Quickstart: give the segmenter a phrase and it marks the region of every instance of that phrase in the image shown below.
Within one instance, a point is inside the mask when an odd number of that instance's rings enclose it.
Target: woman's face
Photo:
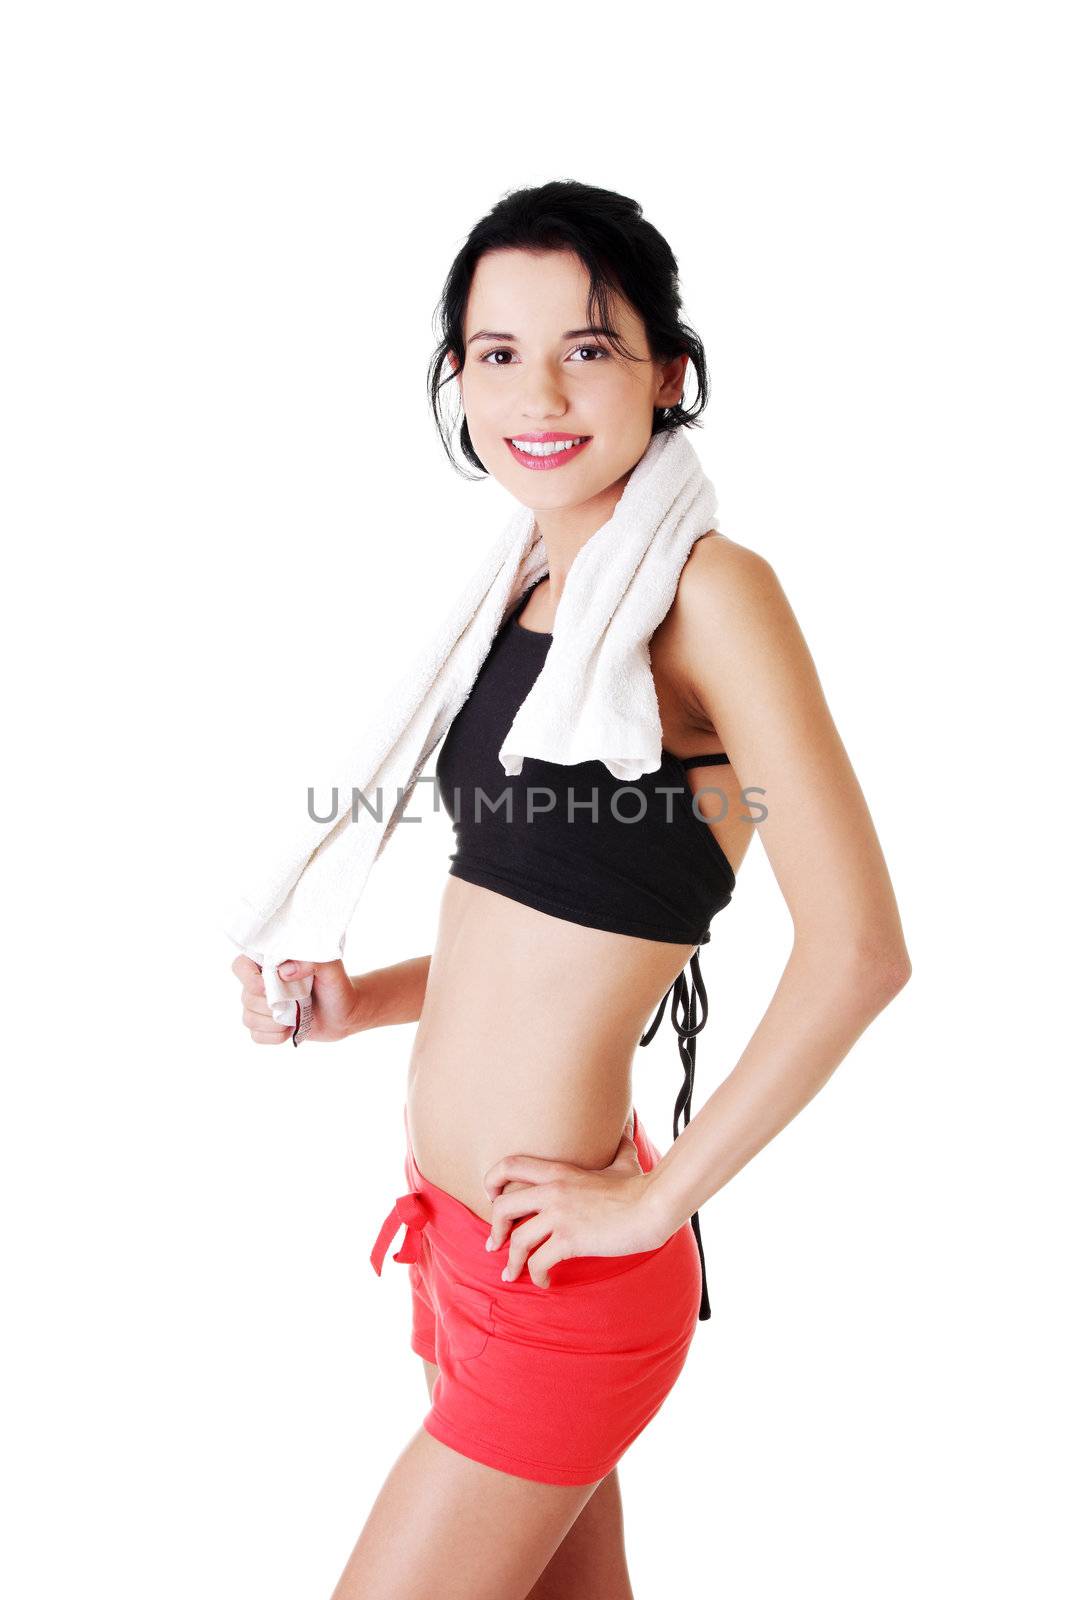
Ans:
[[[560,510],[584,504],[630,473],[645,452],[651,436],[654,407],[674,404],[680,399],[687,356],[657,363],[651,360],[643,323],[627,301],[614,299],[614,326],[634,361],[618,356],[605,338],[587,330],[588,273],[573,253],[500,250],[482,255],[475,270],[465,318],[466,360],[458,381],[473,447],[487,471],[524,505],[533,510]],[[545,441],[545,436],[584,439],[589,442],[549,455],[524,453],[509,440]]]

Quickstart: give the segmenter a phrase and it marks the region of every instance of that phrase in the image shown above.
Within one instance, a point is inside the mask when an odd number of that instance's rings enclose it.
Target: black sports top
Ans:
[[[520,626],[521,601],[498,631],[468,697],[450,725],[437,757],[436,774],[441,801],[453,825],[457,848],[450,858],[450,874],[573,923],[654,940],[696,945],[689,963],[703,1013],[699,1021],[683,968],[639,1043],[647,1045],[657,1030],[669,997],[684,1075],[674,1114],[674,1138],[690,1120],[697,1034],[707,1022],[707,996],[699,964],[699,946],[709,940],[711,918],[729,902],[736,882],[732,867],[707,823],[696,812],[685,769],[727,763],[725,752],[682,759],[664,750],[660,768],[628,783],[614,778],[602,762],[593,760],[567,766],[525,757],[520,775],[505,775],[497,752],[541,669],[553,635]],[[702,1265],[701,1321],[710,1317],[698,1213],[691,1216]]]

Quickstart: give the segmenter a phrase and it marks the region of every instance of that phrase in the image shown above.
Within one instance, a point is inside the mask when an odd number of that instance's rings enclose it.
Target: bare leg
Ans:
[[[529,1593],[527,1600],[634,1600],[625,1554],[621,1493],[617,1468],[601,1482],[574,1522]]]
[[[572,1524],[599,1485],[556,1486],[523,1479],[470,1460],[436,1440],[420,1427],[388,1474],[332,1596],[332,1600],[525,1600]]]
[[[614,1469],[597,1487],[582,1509],[529,1592],[525,1600],[633,1600],[625,1553],[622,1504],[618,1470]],[[423,1360],[427,1391],[431,1393],[438,1369],[435,1364]]]

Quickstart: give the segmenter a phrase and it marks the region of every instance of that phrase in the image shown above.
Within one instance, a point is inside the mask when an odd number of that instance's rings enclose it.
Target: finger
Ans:
[[[569,1164],[548,1159],[521,1155],[512,1155],[502,1159],[488,1169],[483,1180],[487,1193],[494,1200],[501,1192],[505,1183],[511,1180],[524,1181],[533,1184],[540,1184],[566,1176],[574,1170]]]
[[[315,974],[316,963],[287,960],[278,965],[277,971],[280,977],[286,980],[304,978]]]
[[[532,1217],[541,1211],[556,1198],[558,1192],[552,1184],[533,1185],[498,1196],[491,1204],[491,1229],[485,1248],[490,1251],[499,1249],[507,1238],[513,1222],[519,1218]]]
[[[277,1044],[285,1042],[292,1030],[286,1029],[280,1032],[274,1032],[268,1033],[260,1029],[251,1031],[251,1039],[258,1044]]]
[[[260,967],[247,956],[241,953],[232,963],[231,970],[241,979],[243,986],[251,992],[261,994],[265,993],[263,981]]]
[[[628,1135],[624,1135],[611,1165],[620,1165],[631,1166],[636,1162],[640,1166],[638,1149],[633,1139]]]
[[[267,1034],[286,1034],[289,1030],[287,1026],[275,1020],[269,1011],[265,1014],[252,1011],[246,1008],[242,1014],[242,1020],[245,1026],[252,1030]]]
[[[494,1231],[490,1218],[490,1232],[485,1242],[486,1251],[494,1251],[499,1249],[506,1238],[510,1228],[510,1222],[506,1218],[501,1224],[499,1228]],[[516,1192],[537,1187],[536,1185],[517,1183],[510,1181],[505,1185],[503,1192]]]
[[[529,1276],[538,1287],[546,1289],[551,1288],[550,1269],[561,1261],[569,1258],[570,1253],[564,1246],[558,1234],[554,1232],[545,1243],[538,1249],[528,1256],[526,1265]]]
[[[552,1224],[545,1216],[538,1216],[523,1224],[512,1232],[507,1263],[500,1274],[504,1281],[515,1282],[519,1277],[530,1251],[550,1237],[552,1230]]]
[[[254,993],[246,990],[242,993],[245,1012],[251,1012],[263,1016],[273,1016],[271,1004],[264,995]]]

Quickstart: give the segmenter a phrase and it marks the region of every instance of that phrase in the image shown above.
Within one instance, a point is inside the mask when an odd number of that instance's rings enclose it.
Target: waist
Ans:
[[[425,1230],[430,1237],[435,1258],[447,1263],[449,1272],[460,1281],[483,1279],[487,1290],[499,1290],[499,1259],[484,1252],[487,1219],[481,1209],[471,1209],[463,1200],[428,1178],[416,1157],[411,1136],[410,1120],[405,1112],[406,1141],[405,1172],[410,1187],[401,1210],[395,1208],[388,1216],[371,1257],[379,1271],[389,1241],[402,1220],[408,1223],[409,1232]],[[598,1282],[626,1271],[662,1254],[664,1246],[618,1257],[585,1256],[565,1259],[552,1269],[552,1287],[558,1289],[570,1284]],[[632,1108],[624,1131],[634,1139],[640,1168],[647,1172],[662,1158]],[[401,1253],[398,1259],[417,1260],[420,1246],[415,1239],[404,1240],[408,1254]],[[516,1285],[515,1294],[528,1292]],[[508,1184],[508,1189],[524,1185]]]
[[[689,956],[690,947],[611,934],[552,917],[486,889],[449,876],[443,894],[437,940],[408,1071],[408,1125],[416,1160],[427,1178],[487,1218],[484,1172],[505,1155],[524,1153],[595,1169],[611,1162],[631,1110],[632,1065],[640,1037],[658,1003]]]
[[[596,1095],[578,1091],[570,1103],[539,1090],[532,1078],[527,1085],[513,1084],[510,1100],[481,1094],[469,1078],[434,1071],[432,1064],[427,1063],[409,1082],[404,1118],[414,1159],[423,1176],[486,1221],[490,1216],[490,1203],[483,1184],[486,1171],[505,1156],[519,1154],[564,1161],[594,1171],[611,1163],[623,1133],[630,1131],[632,1110],[630,1072],[623,1070]]]

